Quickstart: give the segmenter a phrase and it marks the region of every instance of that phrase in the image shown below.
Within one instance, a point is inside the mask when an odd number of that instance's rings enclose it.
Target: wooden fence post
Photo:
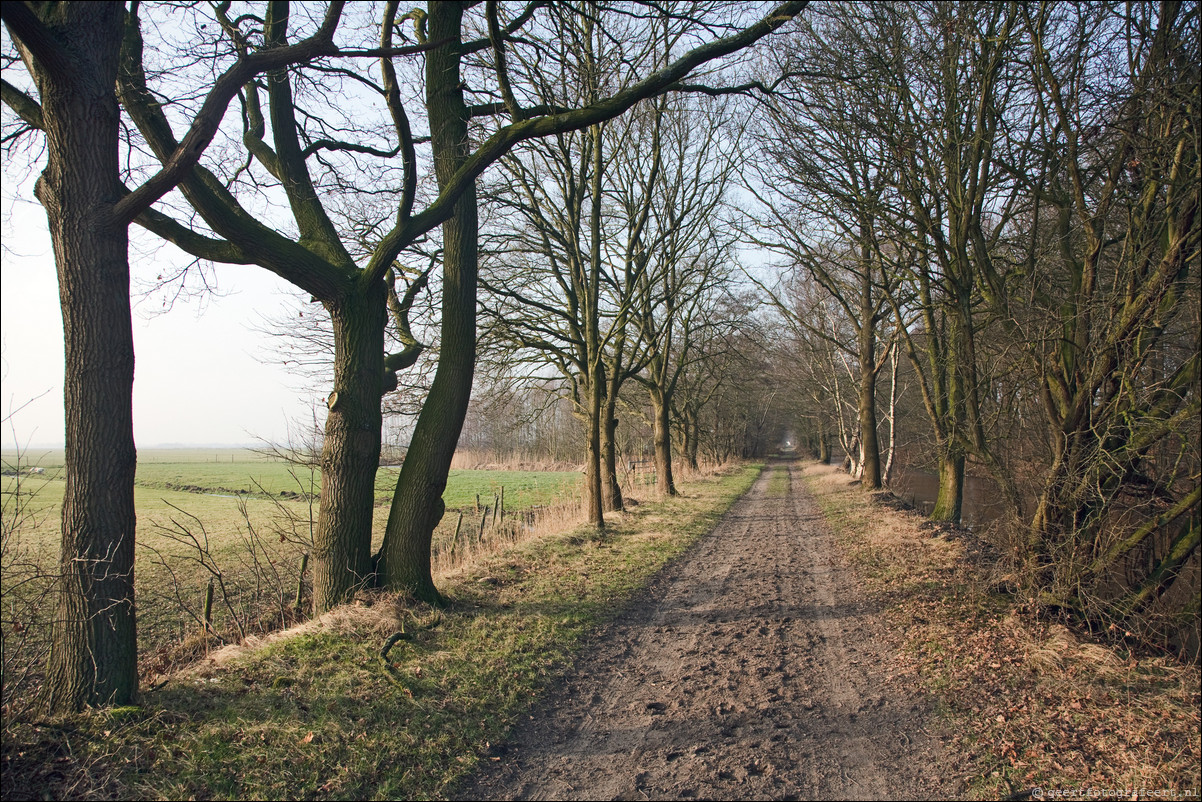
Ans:
[[[214,583],[212,578],[210,578],[206,589],[203,608],[203,619],[206,629],[212,630],[211,617],[212,619],[212,609],[214,597]]]
[[[464,516],[463,512],[461,510],[459,513],[455,530],[451,543],[450,552],[453,556],[456,551],[461,528]]]
[[[309,561],[309,553],[303,553],[298,579],[295,597],[295,606],[298,610],[301,608],[303,599],[304,577]]]

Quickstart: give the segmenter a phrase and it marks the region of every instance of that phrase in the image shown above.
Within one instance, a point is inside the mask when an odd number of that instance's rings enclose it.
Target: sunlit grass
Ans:
[[[53,774],[56,785],[43,787],[47,793],[152,798],[438,798],[453,796],[454,785],[534,702],[593,627],[616,614],[656,571],[707,532],[731,503],[749,487],[758,471],[754,467],[680,483],[683,497],[642,503],[626,514],[612,516],[604,534],[585,527],[536,538],[484,557],[442,581],[452,607],[440,613],[387,595],[369,595],[291,637],[218,664],[202,663],[144,695],[142,707],[14,728],[5,742],[17,743],[23,754],[19,764],[6,760],[6,782],[44,783]],[[408,634],[382,659],[379,652],[388,634],[403,630]],[[64,738],[70,738],[72,752],[63,752]]]

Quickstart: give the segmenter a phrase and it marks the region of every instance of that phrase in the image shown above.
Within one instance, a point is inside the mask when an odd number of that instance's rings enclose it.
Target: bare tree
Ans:
[[[691,328],[690,358],[679,360],[679,371],[672,396],[673,424],[677,430],[680,450],[688,465],[694,470],[699,467],[699,455],[706,454],[715,462],[723,462],[726,457],[744,450],[734,437],[719,445],[724,438],[722,432],[736,429],[716,411],[733,399],[741,382],[753,394],[757,387],[754,377],[764,363],[757,363],[755,356],[771,338],[754,315],[760,304],[752,297],[722,288],[727,291],[699,308],[702,316]],[[739,406],[731,402],[726,409],[732,411]]]
[[[704,32],[705,42],[660,67],[638,63],[639,78],[615,90],[600,86],[580,103],[549,106],[534,99],[543,62],[553,66],[556,43],[541,35],[562,18],[589,18],[586,8],[526,5],[507,19],[499,3],[473,9],[458,3],[438,3],[410,13],[417,45],[394,46],[401,19],[396,3],[385,3],[380,13],[380,41],[330,51],[320,74],[363,85],[376,101],[377,117],[365,113],[352,120],[331,110],[329,92],[308,91],[313,72],[272,72],[265,88],[253,83],[244,87],[243,141],[254,171],[230,170],[278,188],[287,198],[298,237],[283,236],[258,220],[214,172],[198,167],[181,184],[182,193],[210,231],[196,231],[160,213],[145,221],[156,232],[202,258],[264,266],[310,293],[330,311],[335,337],[335,374],[324,443],[322,508],[315,545],[314,570],[318,610],[340,602],[370,577],[433,602],[441,599],[428,572],[430,536],[443,511],[441,496],[469,397],[475,356],[477,206],[473,189],[480,174],[519,142],[589,128],[621,114],[639,101],[670,90],[696,67],[742,49],[784,24],[805,4],[785,4],[751,25],[722,27],[723,37]],[[382,549],[373,559],[369,553],[374,472],[379,458],[380,397],[414,352],[384,353],[389,270],[398,275],[397,258],[441,225],[442,231],[440,348],[438,366],[416,424],[396,490]],[[324,180],[344,194],[382,190],[393,202],[393,214],[380,218],[369,249],[356,254],[345,242],[319,188]],[[122,98],[158,159],[175,145],[167,117],[148,86],[139,59],[131,59],[121,76]],[[286,6],[273,2],[264,18],[219,19],[226,47],[240,54],[284,47],[293,24]],[[400,173],[366,170],[367,186],[347,187],[334,163],[363,176],[358,160],[387,159],[401,158]],[[424,59],[425,98],[405,98],[400,73]],[[362,58],[378,59],[381,83],[363,80],[355,65]],[[410,116],[416,111],[429,129],[429,139],[417,135]],[[420,185],[419,169],[432,162],[434,184]],[[321,123],[337,116],[344,121],[345,132]],[[682,16],[692,31],[704,28],[692,16]],[[423,209],[417,202],[424,186],[430,196]],[[419,155],[417,147],[429,143],[428,155]],[[511,78],[530,72],[521,84]]]
[[[602,165],[608,145],[616,150],[632,129],[629,123],[538,143],[503,161],[510,187],[493,192],[494,204],[509,210],[507,225],[496,233],[495,264],[485,282],[489,337],[517,349],[511,359],[529,363],[536,372],[543,366],[552,366],[565,383],[577,415],[585,422],[585,467],[589,522],[603,527],[606,504],[605,440],[612,442],[614,390],[621,385],[629,302],[620,298],[615,308],[603,287],[620,287],[624,281],[610,261],[603,258],[604,239],[614,231],[612,225],[602,229],[603,210],[606,187]]]
[[[867,485],[879,486],[879,449],[875,427],[875,377],[888,361],[889,349],[877,347],[875,330],[891,318],[915,371],[939,450],[940,493],[931,517],[959,521],[966,457],[973,454],[992,471],[1016,509],[1019,495],[992,446],[982,411],[982,390],[978,274],[998,253],[1024,198],[993,154],[1014,92],[1015,74],[1006,64],[1014,46],[1015,6],[983,3],[846,6],[816,20],[798,52],[801,57],[781,92],[777,108],[797,111],[798,120],[778,112],[777,128],[789,135],[769,139],[769,152],[797,191],[782,194],[791,202],[773,222],[804,226],[806,238],[791,257],[846,306],[845,314],[857,333],[862,444]],[[815,150],[795,145],[801,141],[821,143]]]
[[[1024,189],[1036,199],[1026,257],[1031,270],[1024,292],[1031,308],[1011,311],[1011,317],[1032,325],[1030,341],[1053,457],[1031,525],[1030,544],[1042,584],[1053,583],[1061,600],[1097,583],[1123,559],[1145,553],[1150,565],[1107,615],[1127,616],[1160,595],[1199,547],[1199,502],[1196,424],[1199,414],[1199,344],[1196,319],[1199,260],[1199,69],[1192,54],[1200,28],[1197,5],[1167,3],[1130,9],[1110,4],[1087,7],[1022,9],[1022,28],[1028,49],[1039,136],[1032,143],[1040,169],[1024,177]],[[1142,522],[1120,537],[1100,538],[1120,509],[1143,508]],[[1004,276],[998,270],[985,274],[987,288],[1000,303]],[[1150,551],[1151,538],[1167,530],[1169,547]],[[1105,64],[1110,80],[1094,80]],[[1077,572],[1083,550],[1086,568]]]
[[[701,103],[679,104],[661,112],[663,132],[653,141],[662,151],[647,189],[649,216],[630,237],[632,255],[640,268],[635,274],[632,320],[646,351],[645,368],[635,377],[647,390],[651,402],[657,486],[664,495],[676,495],[672,466],[671,415],[679,382],[690,363],[699,358],[698,346],[708,326],[717,324],[716,307],[729,295],[734,267],[730,252],[733,241],[728,192],[740,148],[740,132],[725,115],[730,112],[709,99]]]
[[[898,281],[888,266],[890,216],[896,207],[896,177],[884,143],[873,129],[874,108],[878,101],[880,72],[873,69],[880,42],[868,43],[863,18],[884,15],[879,9],[841,9],[814,19],[805,35],[783,54],[783,70],[788,77],[770,100],[770,114],[759,139],[764,157],[751,186],[762,197],[764,214],[756,237],[761,244],[782,255],[790,266],[821,286],[842,310],[842,318],[855,334],[848,353],[855,363],[857,424],[856,472],[867,488],[881,488],[882,474],[877,415],[877,377],[886,362],[888,350],[878,347],[879,331],[891,317],[887,299]],[[778,299],[777,307],[787,316],[793,316],[796,306]],[[811,325],[811,336],[830,337],[830,332]],[[807,318],[791,317],[796,324],[807,325]]]
[[[62,545],[54,642],[46,686],[49,704],[53,709],[77,709],[83,705],[130,702],[137,693],[136,616],[133,589],[135,511],[133,489],[136,461],[132,424],[133,344],[129,294],[128,228],[192,169],[213,137],[238,87],[262,71],[310,59],[327,47],[342,10],[336,2],[312,37],[291,47],[262,52],[235,63],[205,91],[184,137],[161,151],[161,167],[132,192],[123,186],[120,152],[121,118],[114,88],[125,51],[126,12],[122,2],[34,4],[6,2],[0,12],[29,79],[27,89],[4,79],[3,100],[26,130],[39,130],[45,137],[47,163],[34,192],[46,210],[57,267],[64,326],[66,482],[62,512]],[[19,128],[4,138],[9,146],[23,131]]]

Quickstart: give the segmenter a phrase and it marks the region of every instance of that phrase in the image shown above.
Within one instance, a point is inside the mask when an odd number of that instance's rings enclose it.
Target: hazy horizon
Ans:
[[[133,314],[135,348],[134,435],[139,447],[198,447],[259,445],[261,440],[286,442],[292,421],[311,421],[316,396],[298,388],[303,379],[290,373],[272,350],[280,341],[258,329],[290,307],[291,287],[261,268],[221,265],[208,275],[217,283],[217,292],[176,299],[170,312],[161,312],[166,299],[163,293],[135,296]],[[0,415],[3,419],[2,447],[64,448],[63,382],[64,378],[63,334],[56,271],[44,212],[6,163],[2,263],[0,267]],[[130,260],[134,295],[157,275],[169,275],[188,263],[172,246],[160,245],[131,226]]]

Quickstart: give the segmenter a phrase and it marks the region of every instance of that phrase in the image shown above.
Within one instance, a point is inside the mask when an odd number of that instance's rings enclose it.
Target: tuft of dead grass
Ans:
[[[1132,798],[1196,795],[1202,783],[1202,749],[1199,666],[1180,664],[1168,658],[1142,656],[1097,643],[1059,623],[1042,620],[1020,610],[1013,597],[996,590],[1007,585],[997,566],[981,559],[984,550],[963,534],[923,528],[921,516],[876,504],[844,475],[827,466],[806,466],[804,477],[866,585],[880,598],[900,652],[899,672],[913,674],[937,698],[944,715],[944,736],[960,759],[970,797],[983,799],[1030,793],[1038,787],[1046,797],[1052,792]]]

